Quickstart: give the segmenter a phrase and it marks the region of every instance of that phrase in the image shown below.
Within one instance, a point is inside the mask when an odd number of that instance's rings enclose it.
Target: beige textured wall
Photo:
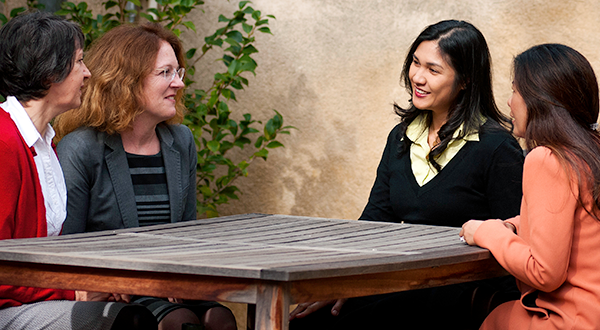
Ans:
[[[274,108],[282,113],[286,124],[297,126],[299,130],[281,139],[287,147],[272,152],[267,163],[260,160],[252,164],[249,177],[241,179],[238,184],[243,193],[240,201],[235,201],[221,209],[222,215],[253,212],[274,213],[352,219],[356,219],[365,205],[376,174],[376,169],[389,132],[398,121],[392,110],[393,101],[404,105],[409,97],[398,81],[402,63],[411,42],[427,25],[449,18],[466,20],[478,27],[486,37],[493,57],[495,94],[500,109],[508,113],[506,102],[510,92],[510,66],[513,56],[535,44],[549,42],[563,43],[574,47],[590,60],[596,71],[600,73],[600,2],[596,0],[531,0],[433,0],[427,1],[405,0],[253,0],[253,7],[278,18],[269,24],[275,36],[258,36],[257,77],[250,77],[250,87],[238,96],[239,103],[231,106],[236,111],[251,111],[264,120]],[[215,22],[217,13],[230,11],[237,3],[218,0],[208,0],[205,14],[197,14],[197,24]],[[195,41],[187,35],[183,39],[189,44]]]

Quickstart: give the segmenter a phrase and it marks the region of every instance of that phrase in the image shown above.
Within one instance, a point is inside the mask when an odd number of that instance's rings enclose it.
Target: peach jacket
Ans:
[[[600,222],[588,213],[578,201],[578,185],[575,175],[567,172],[553,153],[547,147],[537,147],[528,154],[525,160],[523,176],[523,195],[520,216],[506,220],[516,226],[518,235],[506,228],[500,220],[491,220],[483,222],[474,235],[475,244],[490,250],[499,263],[510,273],[516,277],[521,294],[520,302],[513,302],[513,309],[498,309],[510,315],[496,315],[495,325],[505,321],[504,329],[586,329],[600,329]],[[592,199],[590,189],[583,189],[585,209],[591,209]]]

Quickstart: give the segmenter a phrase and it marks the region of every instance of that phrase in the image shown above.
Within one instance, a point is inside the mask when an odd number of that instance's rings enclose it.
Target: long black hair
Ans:
[[[492,93],[491,59],[488,47],[483,34],[471,24],[465,21],[447,20],[429,26],[418,36],[411,46],[404,63],[401,79],[404,83],[406,89],[412,98],[413,92],[409,74],[415,51],[423,41],[437,41],[442,56],[451,65],[455,72],[454,88],[462,87],[449,110],[447,121],[438,132],[440,142],[430,153],[429,161],[438,171],[442,168],[436,161],[437,157],[445,150],[452,139],[454,132],[463,124],[464,128],[457,138],[462,138],[469,134],[479,131],[484,121],[491,121],[502,125],[492,125],[499,128],[510,125],[510,120],[498,110]],[[395,112],[402,118],[399,135],[405,141],[401,145],[400,154],[408,151],[412,142],[406,136],[406,129],[411,122],[422,113],[428,114],[428,123],[431,123],[430,110],[418,109],[413,105],[411,97],[409,108],[405,109],[394,103]]]
[[[579,187],[579,203],[584,206],[582,189],[591,189],[596,209],[600,208],[600,136],[594,127],[598,119],[600,103],[598,83],[592,67],[585,57],[575,50],[567,46],[559,44],[542,44],[531,48],[515,57],[513,66],[514,88],[521,94],[527,109],[527,124],[525,134],[525,143],[528,150],[538,146],[546,146],[557,156],[569,173],[574,173],[577,178]],[[592,215],[592,210],[586,210]]]

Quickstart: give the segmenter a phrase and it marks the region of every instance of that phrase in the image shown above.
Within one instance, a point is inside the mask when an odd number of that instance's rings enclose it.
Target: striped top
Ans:
[[[139,225],[140,227],[152,225],[170,223],[170,210],[168,189],[162,151],[155,155],[138,155],[127,153],[127,158],[135,195]]]

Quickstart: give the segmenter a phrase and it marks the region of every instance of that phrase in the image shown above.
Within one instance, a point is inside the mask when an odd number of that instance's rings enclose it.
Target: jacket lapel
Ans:
[[[182,217],[183,208],[182,187],[181,176],[182,178],[181,167],[181,155],[173,146],[174,139],[172,133],[164,124],[157,125],[157,132],[159,139],[161,142],[161,147],[167,180],[168,189],[170,204],[171,218],[171,222],[179,221]]]
[[[105,143],[108,147],[105,152],[105,159],[109,173],[111,182],[115,193],[117,202],[125,228],[132,228],[139,227],[139,223],[137,213],[137,209],[134,192],[126,156],[119,134],[107,135]]]

